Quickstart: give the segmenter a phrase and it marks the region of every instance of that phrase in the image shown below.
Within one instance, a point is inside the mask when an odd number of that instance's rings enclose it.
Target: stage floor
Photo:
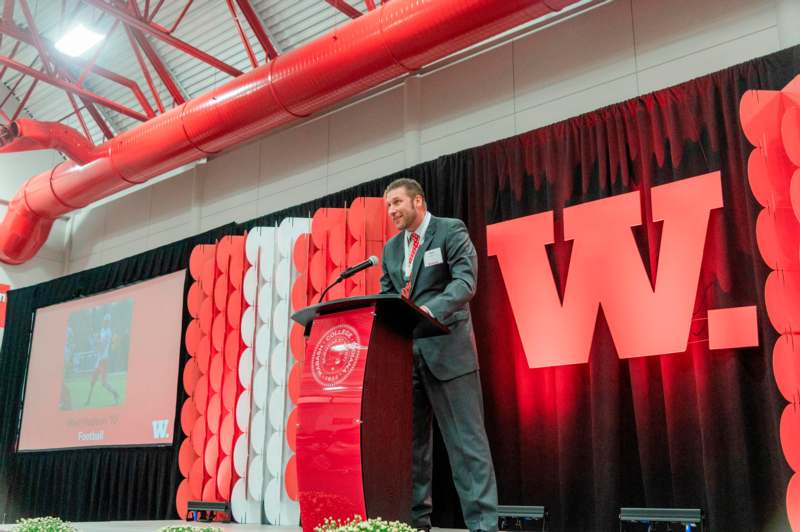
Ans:
[[[173,521],[125,521],[103,522],[72,523],[82,532],[156,532],[163,527],[173,525],[187,525],[198,527],[212,525],[220,528],[225,532],[252,532],[259,531],[282,532],[299,532],[303,529],[296,527],[229,523],[204,523],[175,520]],[[432,528],[432,530],[438,532],[464,532],[457,529]],[[11,531],[15,525],[12,524],[0,524],[0,531]]]
[[[188,525],[196,527],[209,526],[215,526],[220,528],[225,532],[252,532],[259,531],[282,532],[299,532],[303,529],[296,527],[246,524],[228,523],[212,523],[190,522],[176,520],[172,521],[126,521],[71,523],[82,532],[156,532],[164,526]],[[4,524],[0,526],[0,531],[13,531],[14,524]]]

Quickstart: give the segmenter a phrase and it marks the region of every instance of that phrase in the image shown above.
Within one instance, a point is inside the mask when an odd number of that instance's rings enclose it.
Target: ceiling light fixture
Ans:
[[[56,49],[62,53],[71,57],[78,57],[93,47],[105,38],[105,36],[87,29],[84,25],[78,24],[58,40],[55,44]]]

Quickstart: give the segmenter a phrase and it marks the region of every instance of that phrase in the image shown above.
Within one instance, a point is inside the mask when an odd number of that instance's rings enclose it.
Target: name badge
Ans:
[[[441,248],[435,248],[425,252],[423,259],[425,268],[426,267],[437,265],[442,263],[443,261],[441,250]]]

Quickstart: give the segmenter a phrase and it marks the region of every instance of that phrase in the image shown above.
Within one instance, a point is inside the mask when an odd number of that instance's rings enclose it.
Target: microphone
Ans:
[[[373,255],[366,260],[347,269],[342,272],[338,277],[343,280],[352,276],[359,272],[375,265],[378,263],[378,258]]]
[[[340,273],[337,279],[326,288],[321,294],[317,302],[320,303],[326,294],[331,288],[345,279],[350,277],[360,272],[377,264],[379,261],[377,257],[373,255],[366,260],[347,269]]]

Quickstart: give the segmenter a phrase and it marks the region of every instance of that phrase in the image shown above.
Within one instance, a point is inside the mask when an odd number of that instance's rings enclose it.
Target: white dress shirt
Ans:
[[[411,234],[416,233],[419,237],[419,243],[418,252],[424,240],[424,237],[431,219],[431,215],[430,212],[426,212],[422,222],[415,231],[405,231],[404,240],[404,276],[406,280],[411,277],[412,264],[408,262],[409,255],[411,251]]]

